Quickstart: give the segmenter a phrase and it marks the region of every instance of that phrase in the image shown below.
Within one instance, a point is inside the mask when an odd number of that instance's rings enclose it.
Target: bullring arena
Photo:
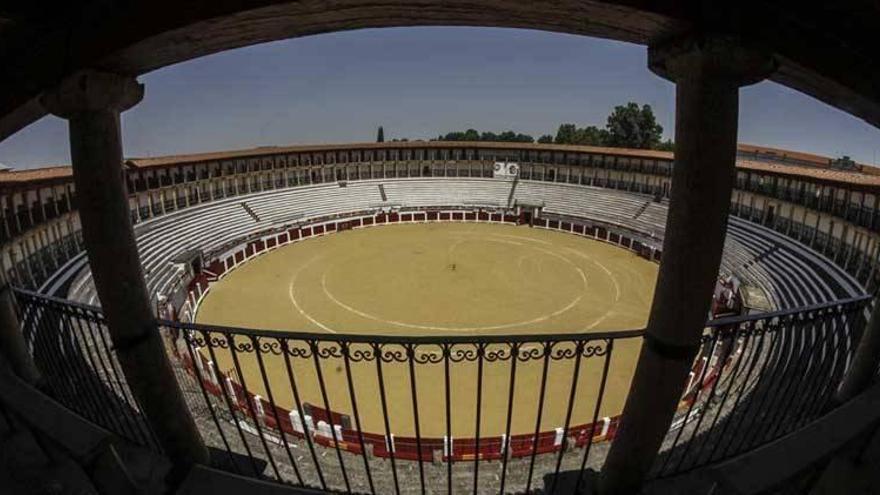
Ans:
[[[534,490],[546,474],[601,464],[618,424],[641,346],[662,254],[672,156],[660,152],[579,147],[472,143],[388,143],[261,149],[129,161],[129,204],[147,285],[162,326],[163,340],[200,431],[232,470],[294,484],[364,493],[475,491],[515,493]],[[740,452],[807,422],[829,398],[828,378],[843,374],[857,329],[845,319],[863,308],[864,294],[877,286],[876,235],[864,221],[876,222],[876,195],[861,189],[880,182],[875,176],[830,170],[814,157],[743,146],[712,316],[654,476],[662,477]],[[72,187],[64,170],[28,179],[45,203],[39,236],[19,236],[3,253],[4,270],[24,288],[19,296],[26,313],[38,330],[31,335],[36,359],[52,350],[78,359],[77,372],[101,389],[83,397],[79,387],[57,375],[56,396],[88,418],[141,445],[156,444],[118,372],[104,330],[75,215],[63,206]],[[109,415],[90,408],[96,398],[113,399],[119,412]],[[493,165],[517,163],[517,174],[496,175]],[[721,432],[739,431],[742,442],[721,442]],[[811,334],[809,351],[792,336]],[[791,355],[815,355],[798,365]],[[825,324],[842,330],[832,337]]]
[[[644,326],[657,267],[626,250],[564,234],[511,226],[443,223],[392,226],[351,231],[280,248],[243,266],[220,281],[200,305],[197,322],[241,326],[258,321],[260,328],[374,335],[476,336],[480,335],[585,333]],[[504,414],[508,377],[500,365],[485,369],[482,433],[492,437],[504,434]],[[443,395],[431,392],[443,379],[440,367],[422,369],[416,380],[420,383],[422,434],[443,437]],[[537,415],[532,404],[540,375],[540,365],[520,368],[514,400],[513,432],[525,433],[534,427]],[[612,385],[606,395],[602,417],[620,412],[639,346],[634,339],[616,348]],[[474,429],[475,368],[471,367],[453,375],[451,386],[460,396],[455,403],[472,405],[453,417],[452,430],[471,437]],[[370,371],[354,369],[364,429],[382,431],[382,415],[379,406],[365,399],[376,396],[379,388]],[[384,373],[390,403],[408,404],[409,389],[405,367],[391,367]],[[342,391],[329,399],[336,411],[350,412],[341,365],[328,362],[327,389]],[[547,392],[549,398],[565,398],[571,369],[563,365],[550,371]],[[412,415],[408,408],[393,417],[391,426],[398,436],[414,436]],[[542,420],[542,431],[564,423],[565,408],[550,405]],[[574,417],[589,417],[588,404],[595,404],[596,390],[582,390]],[[266,360],[271,382],[284,379],[284,365]],[[583,366],[583,379],[601,374],[601,367]],[[246,379],[259,383],[258,366],[249,366]],[[290,394],[274,398],[290,410],[294,400]],[[233,367],[227,355],[217,360],[221,369]],[[319,397],[317,387],[303,396]]]

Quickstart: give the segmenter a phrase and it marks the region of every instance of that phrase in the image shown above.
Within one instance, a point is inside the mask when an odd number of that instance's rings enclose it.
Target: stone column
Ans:
[[[127,382],[141,405],[163,448],[174,464],[174,476],[181,476],[193,463],[207,463],[207,451],[185,402],[166,354],[150,305],[128,209],[120,130],[120,113],[142,100],[143,88],[134,78],[95,71],[84,71],[64,80],[57,88],[43,96],[42,103],[48,111],[69,121],[72,163],[83,235],[93,277],[114,346]]]
[[[616,436],[599,479],[600,494],[636,494],[653,463],[671,423],[682,394],[708,318],[714,285],[718,276],[735,176],[739,87],[764,79],[773,69],[773,60],[723,39],[689,37],[649,48],[649,66],[653,72],[676,83],[675,165],[662,260],[646,334],[622,417],[620,430]]]
[[[873,310],[855,352],[852,364],[846,374],[835,395],[835,402],[840,403],[847,402],[862,392],[873,383],[880,361],[880,304],[875,300]]]

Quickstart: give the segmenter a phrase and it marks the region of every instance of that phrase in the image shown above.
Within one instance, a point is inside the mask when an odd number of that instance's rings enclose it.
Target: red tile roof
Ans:
[[[126,160],[127,165],[138,168],[162,167],[183,164],[290,153],[315,152],[357,149],[400,149],[430,147],[435,148],[454,148],[469,147],[485,149],[515,149],[541,151],[584,152],[641,158],[668,160],[673,159],[673,154],[665,151],[533,143],[421,141],[402,142],[328,144],[281,146],[268,146],[246,149],[153,157],[131,158]],[[829,158],[811,154],[745,144],[739,144],[739,150],[749,153],[757,153],[770,159],[775,156],[795,159],[816,165],[810,166],[772,163],[756,160],[738,159],[738,168],[760,171],[789,176],[799,176],[838,183],[874,187],[880,187],[880,170],[865,166],[862,173],[829,168]],[[66,179],[71,176],[70,166],[52,166],[43,168],[0,172],[0,186],[17,186],[23,184]]]

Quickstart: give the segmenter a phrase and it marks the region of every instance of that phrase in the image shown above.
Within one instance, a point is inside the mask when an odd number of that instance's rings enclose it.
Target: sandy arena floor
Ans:
[[[386,226],[338,233],[285,246],[243,264],[216,284],[201,305],[197,317],[198,323],[305,332],[386,335],[489,335],[598,332],[641,328],[646,323],[658,267],[624,249],[570,234],[497,224],[435,223]],[[421,435],[441,438],[445,432],[443,361],[437,364],[416,364],[415,374]],[[511,361],[484,362],[480,436],[498,435],[505,432]],[[477,364],[470,361],[451,365],[452,430],[455,437],[473,436],[476,420]],[[382,363],[392,433],[410,437],[415,431],[408,364]],[[533,432],[538,408],[542,360],[517,362],[511,433]],[[620,413],[639,349],[639,339],[615,340],[600,417]],[[375,361],[350,364],[364,432],[385,433]],[[550,363],[541,426],[544,431],[563,425],[571,385],[573,358]],[[578,380],[572,426],[591,422],[605,357],[583,358]],[[333,357],[320,360],[331,410],[352,413],[344,362]],[[270,354],[263,357],[275,402],[286,409],[295,405],[283,357]],[[314,361],[310,358],[290,358],[302,401],[323,406]],[[238,353],[248,391],[268,396],[254,353]],[[216,349],[220,371],[228,371],[234,366],[229,352]],[[416,353],[440,353],[437,345],[423,345]],[[506,345],[491,345],[486,351],[507,349]],[[453,350],[474,350],[472,345],[458,345]],[[304,348],[302,341],[292,341],[290,347]],[[369,346],[357,344],[351,350],[369,350]],[[559,353],[572,346],[566,343],[556,348]],[[387,350],[403,350],[391,344]]]

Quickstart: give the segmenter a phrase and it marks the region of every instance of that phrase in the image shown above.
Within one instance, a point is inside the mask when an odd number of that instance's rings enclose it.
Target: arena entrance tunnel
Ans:
[[[106,323],[116,348],[125,354],[121,367],[164,451],[175,462],[174,480],[190,467],[208,462],[207,450],[187,409],[159,337],[149,331],[155,324],[142,279],[121,170],[123,159],[118,115],[141,100],[144,88],[135,82],[136,75],[204,55],[256,43],[348,29],[401,26],[456,25],[528,28],[600,37],[648,45],[651,70],[677,83],[676,158],[669,220],[657,293],[620,429],[603,468],[600,485],[605,493],[634,493],[645,479],[669,430],[695,357],[704,344],[706,307],[717,273],[733,182],[739,88],[769,78],[824,101],[876,125],[880,124],[880,53],[872,49],[880,23],[877,13],[847,3],[832,12],[821,6],[725,1],[705,5],[682,2],[552,2],[486,0],[465,2],[275,2],[237,3],[201,1],[181,6],[177,1],[135,2],[112,7],[101,1],[48,12],[23,1],[5,5],[0,12],[0,64],[6,75],[0,83],[0,137],[6,137],[49,112],[70,120],[73,166],[84,236],[105,315],[91,317],[93,323]],[[828,325],[850,329],[860,326],[847,318],[862,309],[861,300],[806,309],[834,320]],[[739,328],[756,328],[750,321],[723,322]],[[584,480],[583,464],[575,471],[575,488]],[[477,492],[479,463],[474,461],[473,487]],[[422,461],[419,457],[421,492],[426,491]],[[876,360],[868,359],[862,369],[876,368]],[[548,491],[556,492],[556,477],[552,478]],[[827,397],[827,388],[815,391]]]

